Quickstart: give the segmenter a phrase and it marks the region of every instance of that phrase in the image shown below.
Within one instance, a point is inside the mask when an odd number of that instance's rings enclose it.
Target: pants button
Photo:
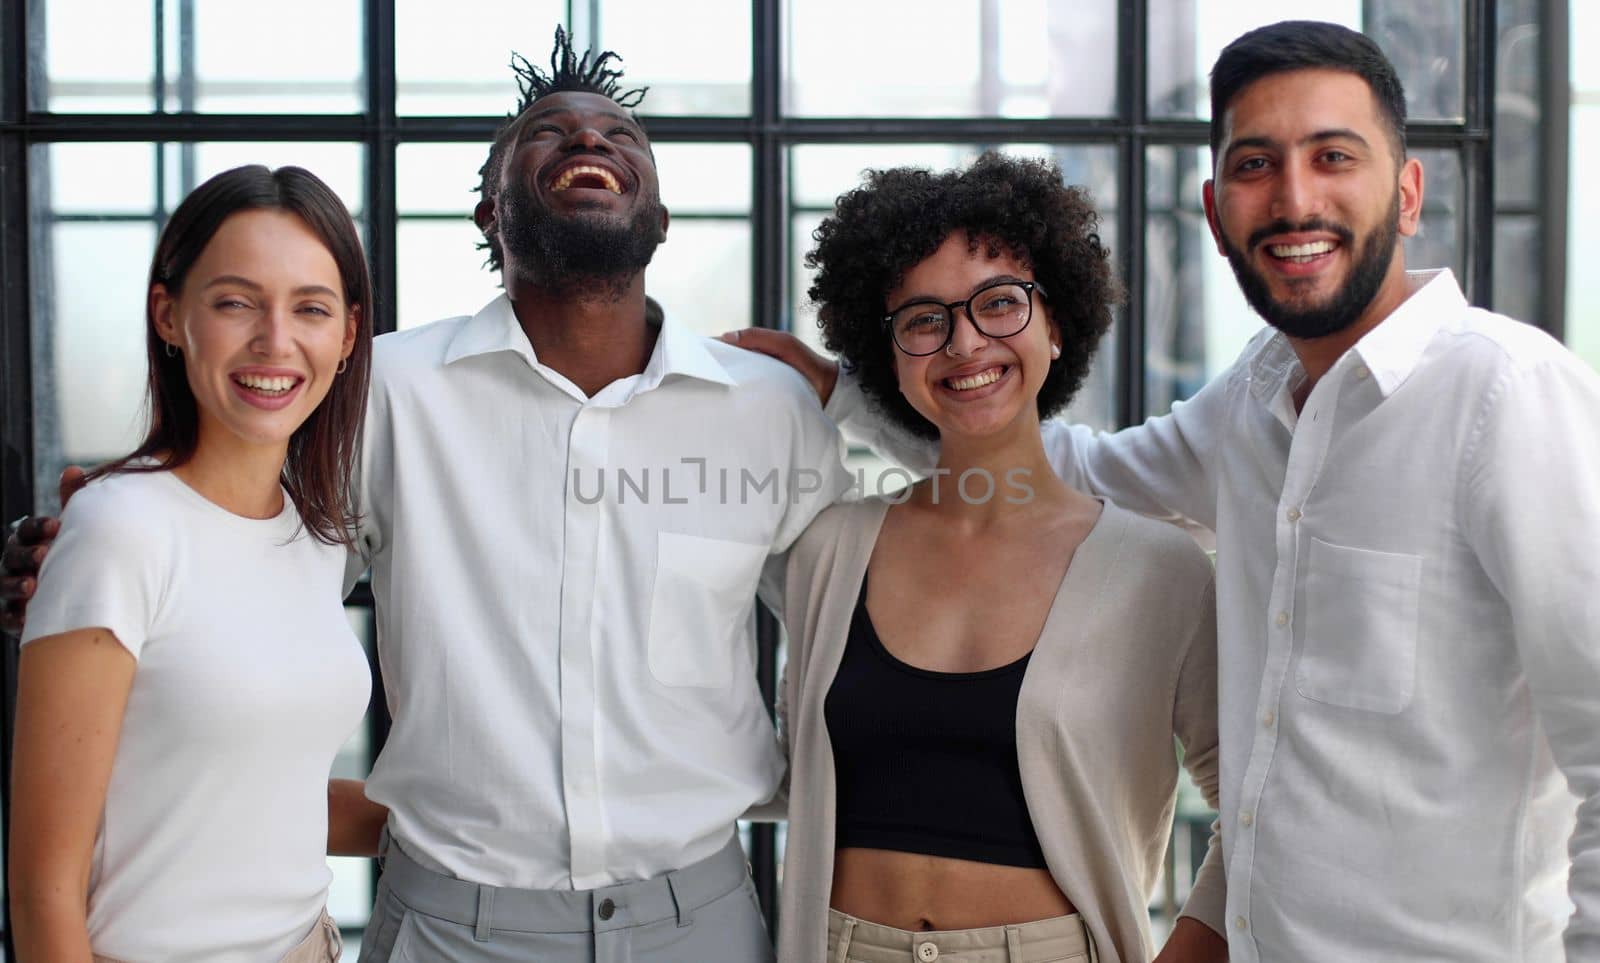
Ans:
[[[602,921],[609,921],[614,916],[615,910],[615,904],[611,898],[604,898],[597,907],[597,916]]]
[[[940,950],[936,944],[932,942],[922,942],[916,948],[916,956],[920,963],[932,963],[937,960],[940,954]]]

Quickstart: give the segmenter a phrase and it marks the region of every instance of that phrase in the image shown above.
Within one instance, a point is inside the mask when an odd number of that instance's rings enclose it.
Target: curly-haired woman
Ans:
[[[1217,779],[1214,599],[1210,564],[1185,534],[1077,492],[1055,477],[1041,443],[1040,421],[1065,405],[1084,377],[1119,293],[1087,194],[1064,184],[1054,165],[988,154],[964,171],[891,170],[872,173],[820,226],[810,256],[825,343],[854,369],[867,396],[897,423],[940,443],[934,475],[897,494],[834,507],[817,519],[792,551],[784,585],[790,650],[783,697],[791,762],[789,824],[779,947],[782,960],[876,963],[1149,959],[1153,950],[1146,907],[1166,850],[1178,776],[1174,737],[1183,745],[1183,763],[1214,804]],[[1222,865],[1213,845],[1161,960],[1224,959]]]

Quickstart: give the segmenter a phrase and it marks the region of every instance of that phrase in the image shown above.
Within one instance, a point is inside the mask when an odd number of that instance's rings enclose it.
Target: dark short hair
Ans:
[[[883,324],[887,296],[909,269],[933,254],[948,237],[962,231],[992,255],[1005,251],[1029,267],[1048,297],[1048,305],[1062,341],[1061,357],[1053,361],[1037,399],[1041,420],[1063,408],[1080,386],[1122,291],[1111,268],[1109,253],[1098,234],[1099,217],[1084,188],[1066,185],[1058,167],[1049,161],[1020,159],[989,151],[967,169],[936,173],[912,167],[866,172],[865,185],[840,196],[833,213],[814,231],[815,248],[806,255],[806,265],[818,271],[808,294],[817,304],[824,343],[855,370],[866,397],[897,423],[923,437],[937,437],[937,430],[899,393],[891,338]]]
[[[1368,85],[1389,127],[1397,163],[1405,156],[1406,107],[1404,90],[1392,63],[1373,40],[1361,33],[1336,24],[1316,21],[1282,21],[1246,32],[1223,49],[1211,71],[1210,93],[1211,99],[1210,145],[1214,156],[1222,142],[1225,113],[1237,96],[1247,87],[1265,76],[1290,71],[1321,68],[1343,71],[1357,75]]]
[[[571,36],[561,27],[557,25],[548,73],[513,51],[510,66],[518,80],[519,101],[495,132],[487,158],[479,171],[480,180],[476,189],[481,201],[492,199],[499,190],[499,170],[516,120],[539,99],[560,92],[594,93],[611,99],[621,107],[631,109],[641,102],[649,87],[642,87],[625,90],[620,87],[621,70],[612,63],[620,64],[621,57],[613,51],[585,51],[581,56],[573,49]],[[488,252],[486,265],[497,272],[502,268],[503,251],[498,237],[486,237],[477,247]]]
[[[191,270],[223,223],[236,212],[277,209],[297,216],[327,248],[339,271],[347,307],[359,308],[357,336],[344,373],[335,378],[327,396],[291,436],[282,481],[307,531],[323,543],[351,545],[358,518],[351,478],[366,406],[371,359],[373,290],[358,234],[344,203],[319,178],[302,168],[253,165],[226,170],[200,185],[177,206],[161,233],[151,265],[146,299],[148,432],[135,451],[92,472],[91,478],[119,472],[170,470],[191,461],[198,443],[199,409],[187,379],[184,354],[168,355],[166,341],[159,335],[148,290],[159,284],[177,297]]]

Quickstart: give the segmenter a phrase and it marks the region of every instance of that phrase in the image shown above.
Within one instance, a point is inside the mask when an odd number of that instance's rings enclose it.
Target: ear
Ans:
[[[661,209],[661,218],[658,242],[664,242],[667,237],[668,228],[670,220],[670,213],[666,207],[662,204]]]
[[[1215,196],[1215,184],[1213,179],[1207,179],[1202,186],[1202,198],[1204,211],[1207,223],[1219,254],[1226,256],[1226,252],[1222,242],[1222,233],[1219,219],[1217,214]]]
[[[1398,177],[1399,211],[1397,230],[1400,235],[1408,237],[1415,235],[1419,229],[1424,193],[1424,175],[1423,168],[1419,160],[1413,157],[1406,160],[1401,166]]]
[[[484,197],[474,206],[473,219],[482,234],[487,238],[492,237],[497,225],[494,198]]]
[[[149,309],[157,334],[169,344],[180,349],[183,347],[181,335],[174,320],[175,300],[163,283],[151,284],[149,292]]]
[[[341,350],[341,359],[348,359],[352,353],[356,340],[362,313],[362,305],[352,305],[347,313],[347,322]]]

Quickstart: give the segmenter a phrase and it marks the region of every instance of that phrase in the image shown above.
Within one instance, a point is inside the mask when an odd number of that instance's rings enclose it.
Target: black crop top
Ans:
[[[1032,868],[1047,868],[1024,798],[1017,753],[1015,716],[1021,684],[1031,653],[1008,665],[971,674],[927,671],[901,662],[885,649],[866,612],[864,579],[837,674],[825,698],[824,714],[835,758],[837,794],[836,846],[873,848]]]

